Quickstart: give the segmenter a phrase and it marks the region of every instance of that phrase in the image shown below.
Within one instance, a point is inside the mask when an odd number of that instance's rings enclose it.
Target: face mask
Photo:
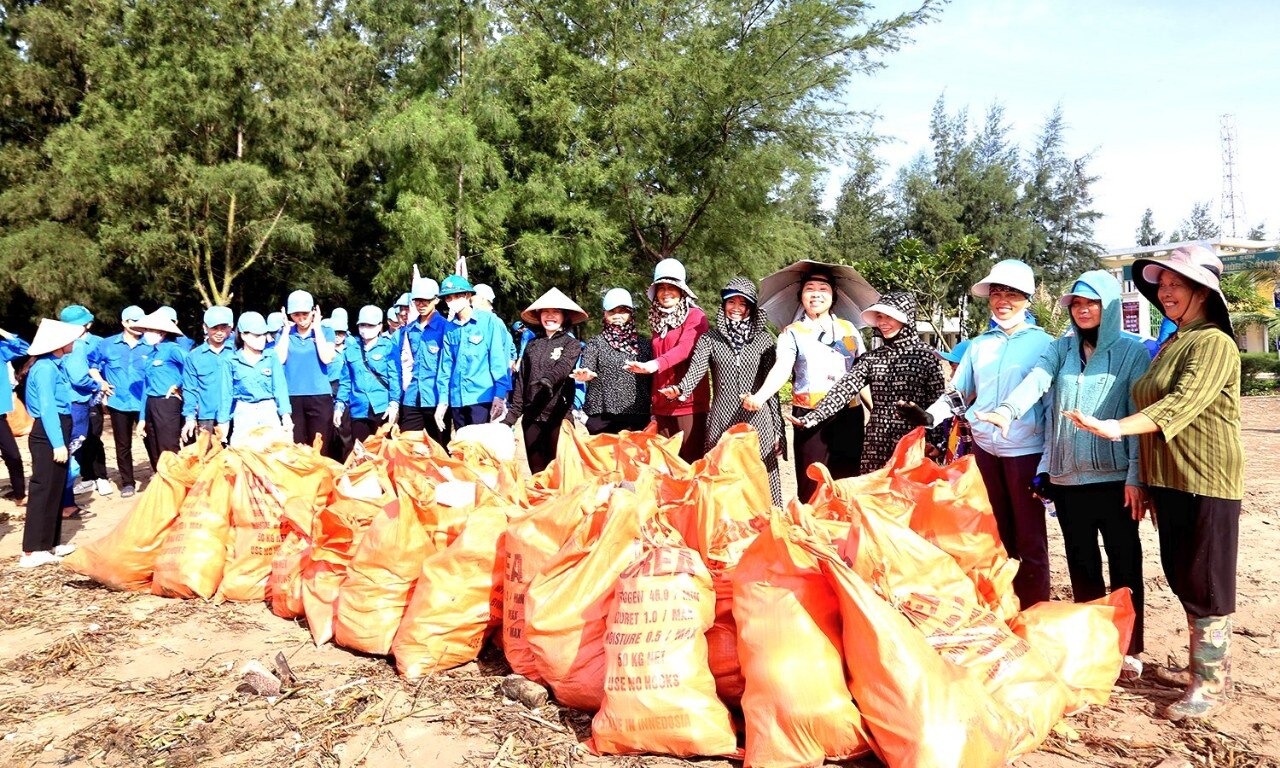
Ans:
[[[1001,330],[1008,331],[1021,325],[1026,321],[1025,312],[1018,312],[1008,319],[1004,320],[999,319],[993,312],[991,315],[991,319]]]
[[[244,346],[254,351],[260,352],[264,350],[268,339],[263,335],[243,334]]]
[[[361,338],[365,340],[372,340],[377,338],[379,334],[379,328],[376,326],[369,326],[365,325],[358,328],[358,332]]]
[[[163,339],[164,333],[148,331],[142,334],[142,337],[145,344],[153,346],[158,345]]]
[[[469,306],[469,300],[464,296],[448,299],[446,303],[450,313],[451,317],[456,318],[459,313],[465,308]]]

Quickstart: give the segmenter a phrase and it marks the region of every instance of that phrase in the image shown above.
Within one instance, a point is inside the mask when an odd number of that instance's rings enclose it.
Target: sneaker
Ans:
[[[114,487],[110,481],[106,479],[98,479],[96,482],[96,491],[98,495],[103,496],[111,495],[115,491]]]
[[[135,486],[131,485],[125,485],[121,490],[120,494],[122,498],[126,498],[131,497],[135,494]]]
[[[79,495],[93,491],[96,487],[95,481],[90,480],[82,480],[81,482],[77,483],[73,486],[73,492],[75,495]]]
[[[61,558],[57,556],[51,551],[23,552],[18,564],[22,568],[34,568],[44,565],[60,563]]]
[[[76,546],[72,544],[59,544],[52,551],[53,555],[59,558],[68,556],[76,551]]]

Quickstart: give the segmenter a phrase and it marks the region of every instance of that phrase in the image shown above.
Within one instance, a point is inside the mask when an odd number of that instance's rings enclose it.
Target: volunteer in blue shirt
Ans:
[[[266,317],[265,323],[268,330],[267,337],[267,349],[274,349],[280,333],[285,329],[286,317],[283,311],[269,313]]]
[[[151,348],[142,342],[142,330],[135,324],[146,315],[140,307],[132,304],[121,312],[122,332],[103,340],[90,357],[90,375],[98,381],[106,398],[106,413],[111,423],[122,497],[129,497],[136,493],[132,447],[134,434],[144,406],[144,367]]]
[[[1016,259],[997,262],[988,275],[972,287],[971,294],[988,300],[995,327],[972,339],[954,375],[952,386],[968,406],[967,413],[974,443],[973,452],[991,502],[1000,535],[1009,556],[1021,560],[1013,585],[1023,609],[1050,598],[1050,582],[1045,509],[1032,488],[1044,450],[1046,402],[1038,401],[1010,423],[1006,432],[992,423],[975,421],[974,414],[994,411],[1029,374],[1053,340],[1044,330],[1028,322],[1025,314],[1036,286],[1032,268]],[[925,412],[913,403],[899,405],[904,419],[933,425],[952,415],[949,394],[945,394]]]
[[[437,386],[438,403],[435,415],[436,426],[443,431],[447,414],[451,413],[454,428],[503,419],[506,413],[506,398],[511,386],[510,356],[505,331],[499,319],[491,313],[474,311],[470,302],[473,289],[467,278],[451,274],[441,286],[440,295],[446,302],[450,313],[449,326],[445,334]]]
[[[242,347],[232,355],[227,364],[227,374],[223,379],[223,396],[219,398],[218,423],[225,432],[229,422],[230,444],[234,446],[248,445],[255,429],[265,427],[291,435],[293,431],[292,410],[285,373],[276,354],[267,352],[268,326],[260,313],[246,312],[240,316],[238,326],[238,339]]]
[[[294,442],[301,444],[311,444],[319,434],[321,441],[321,451],[333,441],[333,394],[329,381],[327,367],[335,359],[334,334],[320,325],[321,314],[311,295],[304,290],[296,290],[289,295],[286,304],[286,312],[290,320],[276,346],[275,350],[283,367],[291,403]]]
[[[143,331],[143,341],[149,348],[144,364],[144,406],[136,431],[143,440],[151,467],[155,471],[162,453],[179,451],[182,426],[182,380],[188,353],[177,340],[182,335],[176,324],[164,313],[158,310],[144,317],[134,325]]]
[[[194,441],[198,431],[217,432],[219,439],[225,441],[226,433],[218,431],[217,414],[223,394],[223,379],[227,374],[227,363],[235,351],[229,343],[234,319],[232,310],[227,307],[215,306],[207,309],[203,317],[205,341],[189,354],[183,370],[182,385],[182,409],[183,425],[180,438],[184,445]]]
[[[321,326],[332,332],[334,339],[334,358],[326,367],[332,395],[335,401],[333,421],[334,429],[334,438],[327,446],[326,455],[342,463],[352,449],[353,441],[351,420],[347,412],[336,409],[336,400],[340,383],[344,352],[349,336],[349,320],[347,312],[344,308],[335,308],[329,317],[321,322]]]
[[[4,497],[12,500],[18,507],[26,504],[26,479],[24,466],[15,437],[10,427],[7,415],[14,410],[14,404],[12,383],[8,374],[7,363],[28,354],[28,343],[6,330],[0,329],[0,454],[8,471],[11,489]]]
[[[396,348],[394,340],[381,336],[383,311],[375,305],[367,305],[360,310],[357,319],[357,338],[349,339],[343,352],[341,372],[335,410],[335,424],[340,413],[349,415],[354,442],[363,442],[386,422],[396,423],[399,408],[393,393],[398,394]]]
[[[99,495],[109,495],[114,491],[107,477],[105,450],[101,437],[103,432],[102,396],[100,384],[91,377],[89,361],[103,339],[89,331],[94,319],[92,313],[82,305],[69,305],[60,312],[60,321],[81,326],[85,329],[84,335],[75,342],[72,353],[65,357],[63,364],[72,385],[73,437],[73,454],[80,470],[81,481],[73,490],[78,494],[96,490]],[[70,500],[69,507],[74,507],[74,501]]]
[[[22,554],[18,566],[28,568],[54,563],[75,550],[73,546],[61,544],[62,515],[61,508],[70,457],[69,444],[72,428],[70,383],[63,366],[63,358],[72,352],[74,341],[84,333],[84,326],[43,319],[27,352],[35,359],[27,374],[25,404],[34,421],[28,440],[32,466],[30,492],[24,524]]]
[[[179,319],[176,311],[172,306],[165,305],[158,308],[156,311],[171,321],[175,327],[179,327]],[[180,331],[174,340],[184,351],[189,352],[194,348],[195,342]]]
[[[403,390],[398,424],[402,430],[424,430],[442,446],[447,444],[450,436],[450,425],[447,420],[442,428],[437,425],[434,414],[438,405],[438,383],[444,338],[449,324],[437,310],[439,287],[435,280],[428,278],[417,278],[409,295],[415,313],[411,321],[398,331],[394,339],[398,369],[397,383]]]

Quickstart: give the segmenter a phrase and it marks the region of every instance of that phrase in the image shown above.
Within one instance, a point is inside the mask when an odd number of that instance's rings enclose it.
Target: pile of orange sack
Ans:
[[[873,753],[889,766],[999,766],[1036,748],[1065,714],[1108,699],[1134,619],[1127,590],[1092,604],[1043,603],[1021,612],[1011,586],[1017,566],[1001,545],[984,487],[971,457],[943,467],[925,458],[923,432],[909,434],[884,470],[833,482],[820,464],[810,470],[821,483],[811,502],[774,510],[754,430],[735,426],[706,457],[690,466],[678,458],[679,442],[647,431],[590,437],[566,423],[556,460],[532,478],[518,478],[509,428],[493,425],[468,429],[444,451],[422,433],[379,434],[356,449],[345,467],[322,457],[314,447],[275,443],[250,451],[201,443],[162,458],[160,469],[131,514],[106,536],[63,560],[65,565],[113,588],[211,600],[266,601],[280,617],[305,619],[315,641],[394,658],[399,673],[415,679],[475,660],[486,640],[500,644],[513,671],[549,687],[560,704],[593,712],[591,749],[604,754],[653,753],[738,757],[748,766],[806,766]]]

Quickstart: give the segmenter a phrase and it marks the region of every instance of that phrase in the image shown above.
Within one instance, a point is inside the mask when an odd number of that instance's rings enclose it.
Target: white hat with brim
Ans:
[[[697,300],[697,296],[686,283],[687,275],[685,268],[681,262],[674,258],[667,258],[662,260],[655,266],[653,282],[645,292],[650,301],[656,301],[656,289],[658,285],[664,284],[672,285],[684,293],[688,298]]]
[[[656,301],[656,290],[658,285],[666,284],[675,287],[691,299],[697,299],[696,295],[683,280],[665,277],[654,281],[647,290],[646,294],[650,301]]]
[[[28,349],[27,354],[34,358],[63,348],[77,340],[86,331],[84,326],[46,318],[41,320],[34,338]]]
[[[1139,259],[1132,264],[1132,278],[1137,289],[1148,301],[1163,313],[1163,306],[1158,297],[1160,273],[1167,270],[1179,275],[1196,284],[1209,289],[1210,294],[1206,312],[1210,321],[1217,325],[1226,333],[1233,334],[1229,311],[1225,297],[1221,290],[1222,262],[1213,252],[1203,246],[1194,246],[1186,248],[1178,248],[1171,252],[1167,260]]]
[[[875,319],[874,314],[877,313],[885,315],[905,325],[909,325],[911,322],[902,311],[897,308],[884,304],[878,303],[869,307],[861,312],[861,319],[868,325],[874,325]]]
[[[1012,259],[1005,259],[993,265],[988,275],[971,288],[972,295],[985,298],[989,296],[991,285],[1003,285],[1023,293],[1030,298],[1035,292],[1035,280],[1034,273],[1031,267],[1020,261]]]
[[[566,316],[566,324],[573,325],[585,322],[588,317],[587,313],[569,297],[557,288],[553,287],[540,297],[521,313],[521,318],[528,324],[541,326],[540,311],[544,309],[557,309],[563,311]]]
[[[145,316],[134,323],[135,329],[165,332],[177,335],[181,335],[182,333],[179,327],[165,314],[158,310]]]

